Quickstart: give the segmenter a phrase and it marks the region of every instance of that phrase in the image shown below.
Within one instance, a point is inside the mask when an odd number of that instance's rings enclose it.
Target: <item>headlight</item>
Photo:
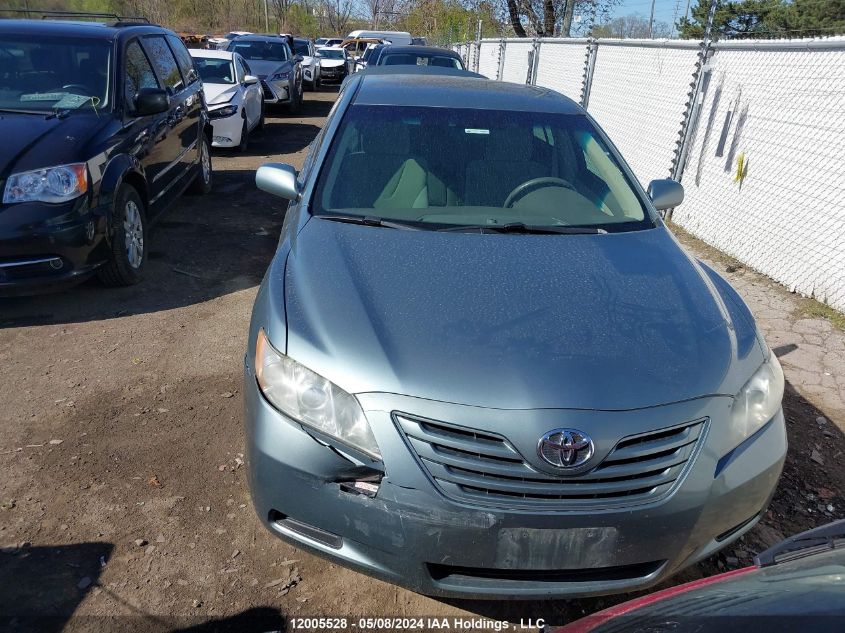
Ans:
[[[284,413],[300,423],[313,428],[355,448],[376,459],[381,459],[380,451],[362,409],[355,398],[324,378],[274,349],[262,329],[257,336],[255,363],[257,381],[262,392],[269,402]]]
[[[212,110],[209,110],[209,118],[214,119],[221,118],[225,118],[233,115],[238,112],[238,105],[228,105],[223,107]]]
[[[279,72],[274,74],[270,77],[271,82],[272,81],[278,81],[285,80],[289,79],[290,75],[290,72]]]
[[[781,366],[774,353],[770,352],[769,357],[761,366],[735,397],[731,412],[732,430],[734,436],[733,447],[752,435],[770,420],[780,409],[784,392],[784,376]]]
[[[2,201],[7,204],[31,201],[54,203],[66,202],[80,196],[88,190],[88,184],[87,171],[85,163],[77,163],[17,173],[10,175],[7,181]]]

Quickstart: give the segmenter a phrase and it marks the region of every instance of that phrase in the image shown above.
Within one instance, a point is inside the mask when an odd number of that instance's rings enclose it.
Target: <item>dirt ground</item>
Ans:
[[[248,320],[256,288],[273,253],[283,217],[283,204],[254,188],[254,169],[267,159],[300,164],[331,106],[336,92],[307,93],[301,115],[274,114],[264,135],[255,135],[246,155],[216,152],[213,195],[185,198],[166,214],[153,233],[147,279],[135,288],[106,290],[95,279],[62,294],[0,300],[0,547],[0,626],[19,630],[260,631],[285,628],[294,616],[448,616],[473,614],[514,621],[544,618],[547,624],[561,624],[631,596],[565,602],[444,602],[423,597],[345,569],[280,542],[261,527],[251,507],[245,478],[240,383]],[[678,582],[749,563],[755,552],[787,535],[845,516],[842,421],[816,422],[824,413],[792,388],[785,399],[791,448],[783,478],[767,518],[744,541],[672,580]]]

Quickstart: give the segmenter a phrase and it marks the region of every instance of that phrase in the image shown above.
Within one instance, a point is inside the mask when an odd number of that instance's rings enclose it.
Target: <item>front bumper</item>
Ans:
[[[91,210],[88,195],[69,202],[56,204],[34,202],[0,206],[0,295],[25,294],[59,288],[85,278],[108,258],[106,208]]]
[[[342,82],[348,74],[345,66],[339,66],[337,67],[321,67],[321,80],[325,82],[334,82],[332,81]]]
[[[636,425],[641,417],[691,421],[709,413],[709,431],[680,483],[669,496],[651,504],[574,511],[562,501],[559,508],[532,511],[461,502],[445,496],[425,473],[394,424],[391,412],[413,410],[433,420],[497,412],[383,394],[359,396],[384,457],[384,475],[375,498],[358,493],[346,483],[373,471],[355,465],[272,408],[260,394],[251,369],[247,365],[244,384],[249,478],[254,507],[265,526],[279,537],[351,567],[424,594],[445,597],[530,599],[608,594],[643,589],[728,545],[754,525],[772,497],[787,450],[782,412],[737,451],[724,450],[718,428],[728,412],[722,397],[665,406],[655,410],[600,415],[629,416]],[[538,424],[538,435],[554,426],[586,428],[587,419],[598,412],[546,410],[535,421],[527,418],[521,424]],[[498,412],[518,418],[525,412]]]
[[[265,103],[291,103],[291,79],[284,80],[271,81],[267,78],[261,78],[261,84]]]
[[[235,147],[240,144],[244,120],[239,106],[239,108],[237,112],[227,117],[210,119],[213,131],[212,146],[217,147]]]

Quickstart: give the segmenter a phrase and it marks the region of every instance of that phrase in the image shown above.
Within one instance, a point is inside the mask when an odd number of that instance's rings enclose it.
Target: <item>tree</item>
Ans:
[[[597,15],[605,13],[612,7],[619,4],[622,0],[505,0],[509,21],[517,37],[527,37],[531,34],[540,37],[550,37],[554,36],[569,37],[571,33],[575,12],[583,14],[589,10],[594,10]]]
[[[845,32],[845,0],[734,0],[720,3],[716,11],[712,34],[714,39],[744,37],[803,37],[841,33]],[[711,0],[698,0],[698,4],[692,9],[691,16],[678,21],[678,29],[682,38],[702,38]]]
[[[346,32],[351,18],[354,5],[354,0],[322,0],[321,5],[321,11],[329,29],[333,33],[342,34]]]
[[[671,36],[671,28],[666,22],[655,22],[650,30],[649,25],[649,19],[639,14],[630,15],[617,17],[594,28],[593,35],[599,37],[624,39],[635,38],[667,38]]]

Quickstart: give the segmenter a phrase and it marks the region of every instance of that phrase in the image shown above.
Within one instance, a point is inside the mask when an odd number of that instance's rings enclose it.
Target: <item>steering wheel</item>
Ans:
[[[563,187],[569,189],[574,190],[574,186],[569,182],[563,179],[555,177],[538,177],[527,181],[517,186],[507,197],[503,206],[505,208],[512,207],[513,203],[519,198],[523,196],[533,187],[554,185]]]
[[[62,90],[83,96],[90,93],[90,89],[86,86],[82,84],[69,84],[62,86]]]

